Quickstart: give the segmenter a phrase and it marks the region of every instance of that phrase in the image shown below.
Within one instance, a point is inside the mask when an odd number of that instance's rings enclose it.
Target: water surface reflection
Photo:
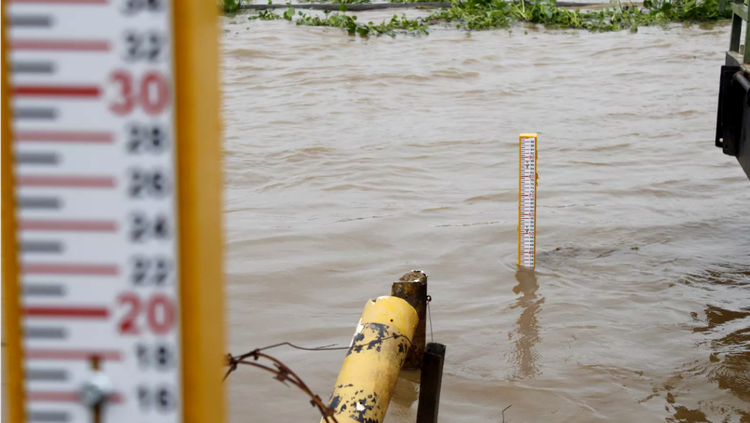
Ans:
[[[538,363],[540,356],[535,347],[542,340],[539,333],[538,316],[545,299],[536,295],[539,288],[534,270],[520,269],[515,274],[518,285],[513,287],[514,294],[523,294],[510,309],[521,308],[521,312],[512,331],[509,335],[510,340],[513,344],[511,355],[511,360],[514,365],[513,379],[526,379],[536,377],[540,372]]]

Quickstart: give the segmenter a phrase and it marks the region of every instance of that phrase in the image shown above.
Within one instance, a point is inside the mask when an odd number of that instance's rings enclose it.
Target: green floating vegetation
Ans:
[[[369,4],[372,2],[369,0],[297,0],[296,3],[301,3],[322,4]]]
[[[554,0],[544,0],[536,2],[508,2],[501,0],[453,0],[453,8],[437,10],[424,19],[431,24],[444,22],[455,23],[458,28],[470,30],[482,30],[508,27],[514,22],[518,21],[539,24],[551,29],[563,29],[576,28],[594,31],[616,31],[627,29],[635,32],[639,26],[663,24],[674,22],[689,23],[712,21],[731,18],[731,11],[719,12],[719,0],[645,0],[642,7],[625,5],[617,3],[607,8],[596,10],[565,9],[557,7]]]
[[[455,25],[457,29],[472,30],[486,30],[510,27],[515,21],[542,25],[550,29],[584,29],[598,32],[628,30],[636,32],[638,27],[671,23],[699,23],[730,19],[732,11],[719,12],[719,0],[645,0],[642,7],[613,2],[611,7],[595,10],[569,9],[557,7],[554,0],[508,2],[504,0],[453,0],[451,9],[438,9],[427,16],[415,19],[395,15],[388,21],[384,21],[379,24],[359,22],[356,16],[346,14],[346,4],[341,5],[341,13],[325,13],[323,17],[297,11],[291,6],[281,16],[267,9],[251,15],[249,19],[269,20],[284,19],[306,26],[325,26],[345,29],[350,35],[371,36],[388,35],[393,36],[399,33],[422,35],[429,34],[429,25]],[[225,0],[224,10],[238,10],[241,0]],[[366,0],[337,0],[342,1],[370,1]]]
[[[323,26],[340,28],[344,29],[351,35],[369,36],[372,35],[378,36],[385,35],[395,36],[397,33],[428,34],[428,25],[418,19],[414,20],[406,18],[405,15],[399,16],[395,15],[388,21],[384,21],[379,24],[375,24],[371,21],[367,23],[362,23],[357,20],[357,16],[350,16],[343,13],[328,13],[326,10],[324,17],[301,13],[296,21],[296,25],[315,26]]]
[[[254,14],[252,14],[247,18],[250,20],[273,20],[282,19],[282,16],[275,13],[271,10],[261,10]]]
[[[369,0],[329,0],[332,2],[330,3],[339,4],[368,4],[372,2]]]
[[[331,27],[345,29],[350,35],[371,36],[389,35],[394,37],[397,33],[428,34],[428,25],[418,19],[414,20],[401,16],[394,15],[389,21],[384,21],[377,25],[372,22],[364,23],[359,22],[357,16],[345,14],[346,6],[342,4],[341,13],[324,11],[323,17],[307,13],[298,12],[291,6],[280,15],[270,10],[263,10],[249,16],[249,20],[268,20],[285,19],[289,21],[294,21],[297,25]]]
[[[223,14],[230,17],[236,15],[240,11],[240,7],[243,1],[244,0],[222,0],[219,4],[221,10]]]
[[[432,2],[449,1],[447,0],[388,0],[389,2],[396,3],[421,3]]]

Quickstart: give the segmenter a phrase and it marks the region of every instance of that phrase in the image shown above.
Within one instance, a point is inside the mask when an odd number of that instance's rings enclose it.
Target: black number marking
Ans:
[[[163,198],[169,194],[171,186],[169,179],[165,172],[157,169],[150,171],[139,168],[132,168],[129,172],[129,178],[128,193],[129,197],[136,199],[150,197],[158,199]]]
[[[168,347],[163,345],[156,348],[156,360],[157,366],[160,370],[164,370],[172,368],[174,364],[174,356],[173,351]]]
[[[150,125],[144,124],[132,123],[127,126],[127,134],[128,140],[126,144],[127,152],[131,154],[160,154],[166,150],[168,143],[166,131],[159,124]]]
[[[151,403],[151,398],[150,393],[148,388],[142,385],[137,387],[137,395],[139,407],[143,410],[149,410]]]
[[[155,285],[162,286],[168,283],[169,281],[172,270],[172,265],[171,260],[164,258],[157,258],[155,261],[155,269],[153,278],[153,282]]]
[[[150,362],[148,355],[148,348],[144,345],[140,343],[136,345],[136,355],[139,366],[144,369],[148,367]]]
[[[123,56],[124,60],[132,62],[141,60],[145,60],[151,62],[155,62],[160,60],[165,42],[165,37],[158,32],[153,31],[147,32],[126,31],[124,35],[125,52]]]
[[[145,283],[148,270],[150,266],[150,260],[140,256],[134,258],[132,263],[133,269],[131,275],[131,280],[134,285],[142,285]]]
[[[163,0],[125,0],[121,9],[122,12],[127,15],[133,15],[138,13],[142,11],[154,12],[158,12],[163,10]]]
[[[172,390],[167,387],[160,387],[156,393],[156,397],[157,409],[162,412],[169,412],[175,409],[176,403],[176,399],[174,394]]]
[[[144,242],[151,238],[158,240],[168,240],[171,236],[170,224],[167,217],[158,213],[153,219],[149,219],[144,213],[139,212],[131,213],[130,222],[130,226],[129,235],[132,242]]]
[[[172,260],[166,257],[158,256],[151,258],[140,255],[137,255],[131,258],[131,269],[130,278],[133,285],[138,286],[164,286],[171,283],[174,268]]]
[[[157,344],[150,347],[144,344],[140,343],[136,345],[136,357],[140,368],[144,370],[153,369],[159,371],[166,371],[175,367],[175,352],[171,345],[167,344]]]
[[[149,410],[154,405],[156,410],[163,413],[168,413],[174,411],[177,405],[177,400],[173,389],[167,386],[162,386],[152,389],[143,385],[137,386],[137,395],[139,406],[142,410]]]
[[[136,242],[140,242],[144,241],[146,234],[148,230],[147,218],[141,213],[134,213],[131,217],[131,222],[130,237],[132,241]]]

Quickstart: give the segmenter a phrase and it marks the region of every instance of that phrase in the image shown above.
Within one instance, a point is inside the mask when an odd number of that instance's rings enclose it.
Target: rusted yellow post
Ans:
[[[329,404],[334,411],[338,423],[379,423],[383,421],[402,366],[406,357],[418,318],[415,309],[403,299],[393,297],[381,297],[376,300],[370,300],[366,305],[336,382]]]

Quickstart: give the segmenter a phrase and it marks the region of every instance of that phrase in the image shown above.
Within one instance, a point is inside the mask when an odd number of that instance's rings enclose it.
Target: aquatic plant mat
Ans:
[[[719,0],[646,0],[642,4],[614,3],[610,4],[557,2],[550,0],[511,2],[500,0],[454,0],[445,7],[443,2],[363,4],[364,0],[339,0],[344,1],[357,1],[357,3],[287,5],[243,5],[241,0],[224,0],[223,9],[225,14],[233,15],[244,9],[263,9],[248,15],[249,20],[268,20],[285,19],[298,25],[335,27],[345,29],[350,35],[371,36],[405,34],[428,35],[430,26],[454,27],[463,30],[485,30],[507,28],[517,21],[542,25],[550,29],[584,29],[596,32],[618,31],[627,29],[635,33],[639,26],[660,25],[671,23],[691,24],[730,19],[732,14],[731,10],[720,10]],[[396,15],[390,20],[376,24],[372,22],[363,23],[356,17],[345,12],[395,8],[439,7],[426,16],[413,19]],[[304,9],[324,10],[324,16],[314,15],[297,10]],[[286,8],[280,16],[271,9]]]
[[[419,9],[442,8],[448,9],[453,6],[451,2],[411,2],[407,3],[346,3],[347,11],[365,11],[391,9]],[[301,3],[297,4],[243,4],[238,8],[241,10],[262,10],[285,9],[292,7],[298,9],[339,11],[341,3]],[[557,7],[573,8],[576,7],[611,7],[612,3],[586,3],[564,2],[556,2]],[[643,3],[627,3],[632,6],[639,6]]]

